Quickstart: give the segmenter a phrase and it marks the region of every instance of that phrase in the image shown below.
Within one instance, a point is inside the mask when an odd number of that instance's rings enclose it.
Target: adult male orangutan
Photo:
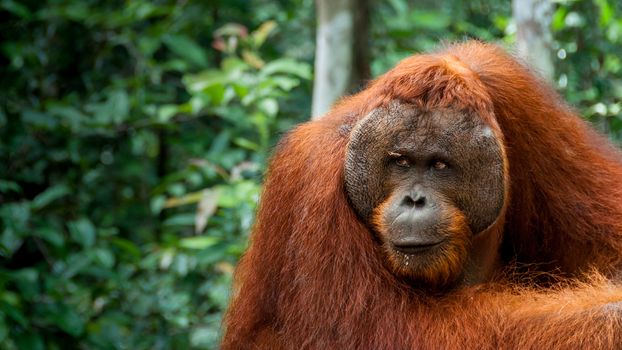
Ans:
[[[622,289],[618,283],[622,264],[622,159],[619,153],[570,109],[555,92],[497,46],[468,41],[432,53],[408,57],[357,95],[344,99],[320,119],[299,126],[282,139],[271,162],[250,246],[236,270],[233,300],[224,320],[223,349],[622,349]]]

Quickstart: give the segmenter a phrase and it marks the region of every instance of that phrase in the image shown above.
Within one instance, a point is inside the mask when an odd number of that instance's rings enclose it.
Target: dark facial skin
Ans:
[[[380,239],[390,267],[396,274],[424,285],[445,286],[476,279],[477,267],[469,267],[481,244],[476,241],[500,216],[505,198],[504,160],[501,145],[488,125],[476,115],[452,110],[423,111],[406,104],[394,102],[390,106],[373,111],[356,125],[351,135],[345,166],[346,191],[354,208],[360,216],[377,234]]]

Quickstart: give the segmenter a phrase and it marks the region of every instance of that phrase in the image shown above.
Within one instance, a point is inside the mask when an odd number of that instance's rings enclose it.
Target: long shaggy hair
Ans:
[[[282,139],[270,164],[250,246],[240,262],[235,275],[234,295],[224,322],[223,349],[412,349],[584,348],[615,349],[622,345],[622,290],[608,280],[622,265],[622,165],[618,152],[565,105],[556,93],[497,46],[472,41],[443,48],[438,52],[407,58],[358,94],[343,100],[321,119],[301,125]],[[464,287],[437,296],[419,289],[387,270],[385,255],[370,229],[354,214],[344,191],[344,156],[352,127],[369,112],[396,99],[430,110],[449,107],[474,111],[503,137],[508,165],[505,216],[494,228],[503,236],[501,254],[506,267],[529,265],[531,272],[572,278],[571,282],[543,286],[520,274],[491,283]]]

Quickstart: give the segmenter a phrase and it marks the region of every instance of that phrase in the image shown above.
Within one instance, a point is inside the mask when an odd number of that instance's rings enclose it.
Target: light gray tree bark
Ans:
[[[316,6],[317,22],[314,83],[312,109],[312,119],[322,117],[338,99],[359,84],[361,80],[369,78],[369,68],[366,43],[367,37],[367,0],[316,0]]]
[[[524,59],[547,80],[552,81],[554,77],[554,67],[552,59],[552,43],[553,39],[551,31],[551,25],[553,10],[553,5],[551,0],[513,0],[512,3],[513,16],[517,27],[516,38],[516,45],[519,55]]]

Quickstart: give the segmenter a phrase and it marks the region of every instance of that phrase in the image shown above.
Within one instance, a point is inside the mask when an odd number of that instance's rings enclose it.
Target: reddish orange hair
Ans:
[[[343,100],[322,119],[298,126],[281,141],[270,165],[251,243],[236,271],[234,296],[224,322],[223,349],[315,349],[600,348],[618,348],[622,342],[622,291],[602,276],[610,276],[621,269],[622,249],[622,165],[618,152],[567,107],[555,92],[499,47],[478,42],[466,42],[430,54],[414,56],[403,61],[358,94]],[[397,99],[428,109],[451,107],[476,111],[503,139],[509,166],[509,195],[506,200],[506,216],[496,224],[503,237],[502,257],[509,268],[512,261],[531,266],[531,272],[577,278],[572,282],[541,288],[530,279],[516,274],[509,280],[462,288],[442,295],[429,295],[401,281],[386,269],[380,249],[372,234],[351,209],[344,191],[344,158],[351,128],[368,112]],[[600,277],[578,279],[593,268]]]

